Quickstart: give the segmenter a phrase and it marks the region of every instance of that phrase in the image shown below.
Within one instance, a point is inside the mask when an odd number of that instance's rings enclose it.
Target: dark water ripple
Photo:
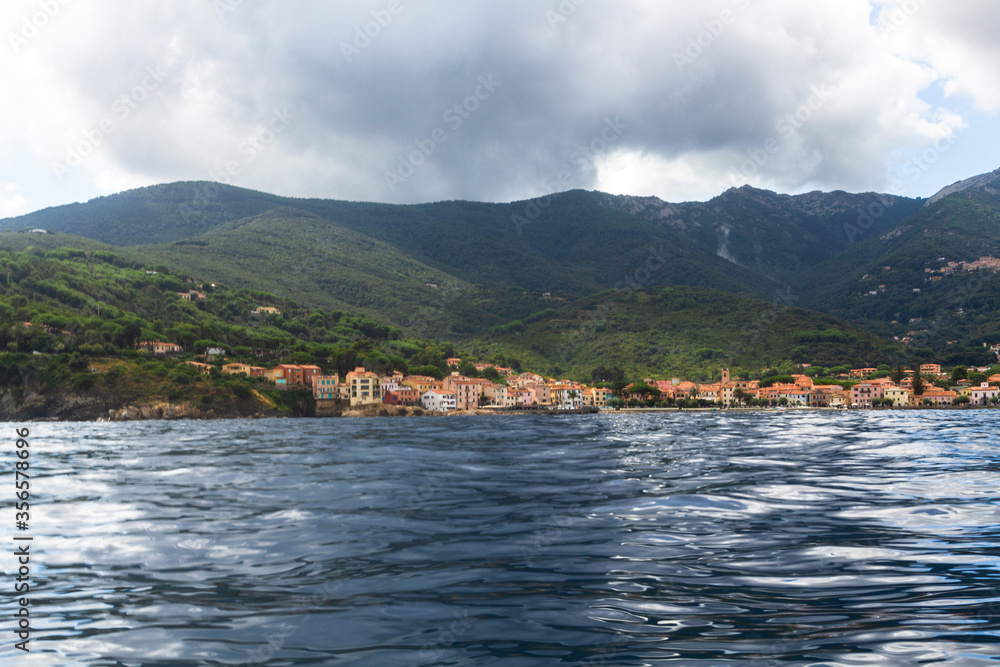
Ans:
[[[373,420],[291,420],[187,423],[45,424],[33,428],[34,549],[33,652],[15,656],[7,635],[0,658],[28,665],[415,665],[448,664],[558,665],[725,664],[901,665],[938,663],[980,665],[1000,660],[1000,414],[981,412],[855,414],[795,413]],[[4,598],[4,619],[14,610]]]

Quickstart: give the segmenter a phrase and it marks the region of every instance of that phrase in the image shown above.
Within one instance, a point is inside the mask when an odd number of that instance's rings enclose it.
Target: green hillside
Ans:
[[[568,296],[582,296],[613,287],[628,280],[646,285],[684,284],[761,295],[769,289],[754,272],[735,266],[700,246],[683,232],[599,204],[600,193],[569,191],[538,200],[499,204],[448,202],[416,206],[363,205],[326,201],[302,204],[326,219],[392,245],[418,259],[472,283],[495,287],[513,287]]]
[[[811,272],[818,264],[836,257],[860,240],[880,236],[898,226],[902,220],[920,210],[924,201],[875,193],[815,192],[792,196],[744,186],[731,189],[707,202],[667,203],[655,198],[602,195],[602,204],[669,227],[680,229],[706,251],[725,256],[735,264],[774,278],[783,284],[798,278],[802,271]]]
[[[207,234],[163,245],[140,246],[129,249],[132,256],[181,268],[234,287],[264,290],[310,305],[363,312],[430,337],[451,339],[470,335],[481,322],[488,326],[534,308],[537,297],[486,290],[419,262],[386,243],[330,223],[314,215],[291,209],[275,209],[250,219],[230,223]],[[448,307],[434,307],[443,301]]]
[[[981,348],[983,342],[1000,343],[1000,274],[988,271],[960,272],[944,276],[936,272],[949,262],[972,262],[983,256],[1000,257],[1000,182],[999,176],[979,187],[950,195],[922,209],[889,234],[859,244],[837,259],[818,268],[806,305],[825,309],[886,337],[913,338],[915,346],[940,350],[943,360],[981,357],[980,363],[987,363],[991,356]]]
[[[803,362],[826,367],[843,365],[876,365],[914,360],[902,346],[894,345],[832,317],[791,307],[780,298],[771,303],[700,288],[675,287],[631,294],[612,290],[494,328],[489,334],[468,344],[468,348],[483,357],[500,355],[520,357],[526,366],[542,369],[556,376],[564,373],[585,381],[600,376],[598,369],[620,369],[629,377],[669,378],[673,376],[709,379],[723,366],[731,366],[739,372],[753,372],[765,367],[788,369]]]
[[[455,355],[454,346],[405,337],[401,331],[383,323],[341,311],[302,306],[266,292],[196,283],[194,276],[159,265],[143,265],[106,250],[86,251],[66,248],[53,250],[0,251],[0,412],[12,415],[28,391],[47,397],[84,394],[119,405],[130,400],[200,401],[204,405],[225,405],[265,394],[279,404],[287,397],[241,377],[205,376],[175,359],[156,358],[134,348],[138,341],[160,340],[182,344],[185,349],[179,360],[191,360],[208,348],[224,348],[229,360],[269,367],[279,363],[314,363],[341,375],[361,364],[378,371],[405,370],[431,365],[442,371],[445,357]],[[253,309],[262,305],[278,307],[280,314],[253,315]],[[198,289],[206,298],[186,301],[178,293]]]
[[[243,226],[243,237],[260,228],[245,224],[266,214],[269,220],[316,218],[327,222],[327,229],[306,225],[301,229],[282,223],[281,228],[297,251],[313,247],[317,233],[336,236],[339,232],[354,231],[409,258],[466,283],[491,290],[516,289],[579,297],[613,287],[627,279],[649,284],[689,284],[763,296],[769,289],[758,274],[732,265],[681,232],[598,204],[599,193],[566,192],[541,200],[503,204],[450,202],[405,206],[280,197],[212,183],[179,183],[148,187],[79,204],[53,208],[0,222],[0,229],[38,228],[82,236],[120,246],[150,246],[182,241]],[[353,307],[369,308],[363,297],[350,303]],[[288,256],[286,263],[302,262],[303,254]],[[259,243],[271,243],[274,234],[263,235]],[[643,267],[650,263],[657,268],[647,276]]]
[[[37,228],[84,237],[118,246],[163,243],[199,235],[226,223],[253,216],[283,205],[284,198],[241,188],[206,182],[181,182],[146,187],[97,198],[86,202],[48,208],[20,217],[0,220],[0,230],[18,230],[26,228]]]
[[[571,191],[536,200],[502,204],[446,202],[407,206],[282,197],[211,183],[178,183],[155,186],[0,221],[0,229],[43,228],[57,234],[0,233],[0,248],[16,250],[68,246],[95,250],[113,244],[121,255],[139,264],[165,264],[229,287],[262,290],[310,306],[359,312],[422,337],[460,341],[483,336],[494,327],[610,289],[654,290],[662,286],[696,287],[767,300],[777,291],[791,292],[797,305],[833,315],[887,339],[907,339],[921,356],[928,349],[951,358],[976,358],[983,342],[1000,343],[996,274],[958,275],[931,285],[924,272],[945,260],[972,260],[986,254],[1000,255],[1000,175],[994,172],[947,191],[928,205],[926,201],[870,193],[816,192],[792,196],[746,187],[730,190],[708,202],[670,204],[656,199]]]

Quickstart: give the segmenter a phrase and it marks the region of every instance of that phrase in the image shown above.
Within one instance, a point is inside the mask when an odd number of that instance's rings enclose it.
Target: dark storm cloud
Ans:
[[[924,26],[934,17],[926,6],[902,15],[895,3],[876,12],[868,1],[804,3],[787,0],[715,0],[708,2],[517,0],[504,3],[388,0],[349,3],[216,1],[69,4],[47,33],[25,48],[18,71],[65,108],[47,120],[54,129],[37,147],[50,163],[62,160],[122,97],[141,87],[150,67],[166,73],[70,177],[89,177],[103,189],[139,182],[210,178],[287,194],[405,202],[452,198],[511,200],[569,187],[596,187],[693,199],[743,181],[790,190],[806,185],[875,189],[885,178],[885,156],[894,146],[924,142],[962,127],[961,117],[918,96],[943,75],[929,62],[966,27],[987,22],[974,12],[956,12],[937,33]],[[967,67],[976,54],[996,51],[982,27],[981,46],[965,45],[965,56],[941,57],[950,84],[959,94],[982,82],[989,67]],[[978,97],[983,105],[995,104],[996,82]],[[888,16],[905,17],[900,26],[878,24]]]

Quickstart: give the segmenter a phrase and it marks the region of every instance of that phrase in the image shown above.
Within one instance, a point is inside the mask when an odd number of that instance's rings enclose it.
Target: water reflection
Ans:
[[[36,536],[39,549],[33,622],[37,646],[23,664],[490,664],[810,664],[912,664],[929,661],[975,664],[998,658],[1000,624],[997,429],[997,413],[841,414],[789,413],[379,420],[291,420],[234,422],[38,425]]]

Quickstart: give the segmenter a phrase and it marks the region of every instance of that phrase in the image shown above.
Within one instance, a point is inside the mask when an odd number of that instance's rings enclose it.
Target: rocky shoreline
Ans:
[[[153,398],[144,400],[124,400],[120,397],[89,394],[42,394],[30,392],[25,396],[17,396],[12,390],[0,388],[0,421],[16,422],[35,421],[94,421],[109,422],[167,420],[246,419],[277,418],[358,418],[426,416],[451,417],[478,415],[586,414],[596,412],[596,409],[567,411],[561,410],[513,410],[485,409],[442,411],[430,411],[417,406],[401,406],[381,404],[352,407],[343,403],[321,402],[312,410],[304,409],[295,414],[280,410],[259,393],[244,400],[229,400],[200,405],[190,401],[170,401]]]

